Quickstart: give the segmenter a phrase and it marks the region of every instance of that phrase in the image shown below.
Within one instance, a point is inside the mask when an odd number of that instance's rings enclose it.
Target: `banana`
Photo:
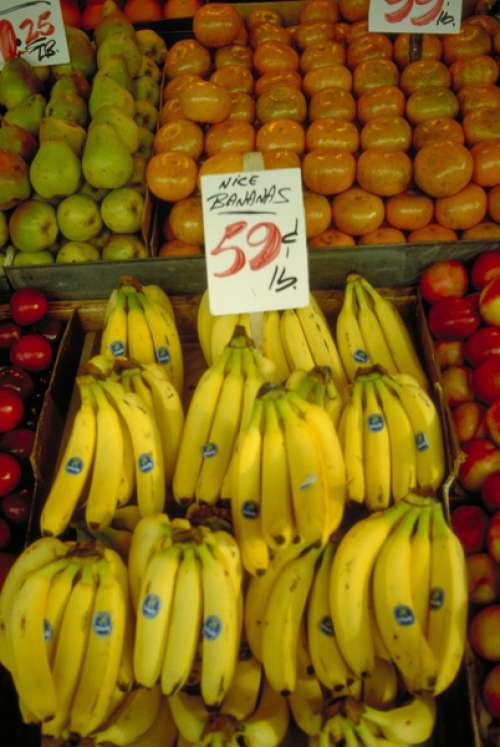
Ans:
[[[195,743],[199,743],[209,720],[209,712],[200,696],[190,694],[180,690],[172,695],[168,700],[174,722],[181,736],[189,742]]]
[[[154,414],[160,433],[163,449],[165,473],[169,484],[172,480],[184,426],[184,413],[181,399],[173,384],[165,377],[161,368],[156,363],[148,366],[143,366],[142,377],[151,390]]]
[[[86,481],[93,463],[96,439],[96,415],[93,395],[88,385],[80,385],[81,405],[75,416],[68,441],[63,454],[53,482],[42,511],[40,521],[42,535],[60,535],[68,525],[74,510],[84,490]]]
[[[280,315],[278,311],[269,311],[264,314],[262,334],[262,350],[265,356],[274,362],[276,370],[276,376],[280,382],[284,381],[290,374],[290,370],[282,343],[280,331]]]
[[[126,296],[124,290],[115,290],[109,299],[104,328],[102,334],[100,353],[111,357],[119,357],[127,355],[128,346],[127,323]]]
[[[175,319],[175,316],[172,304],[168,295],[161,287],[155,284],[148,285],[142,285],[141,291],[148,299],[152,303],[161,307],[165,313],[173,319]]]
[[[353,382],[358,371],[371,367],[374,362],[370,359],[358,322],[356,310],[356,302],[353,283],[348,278],[342,306],[337,318],[336,329],[337,344],[343,366],[349,380]]]
[[[240,316],[237,314],[224,315],[212,317],[211,332],[211,344],[210,353],[212,366],[218,360],[224,349],[228,345],[232,338],[236,328],[240,323]]]
[[[161,692],[159,686],[149,689],[139,687],[128,695],[116,714],[112,717],[111,724],[94,735],[95,744],[110,742],[118,747],[124,747],[145,734],[151,727],[155,721],[161,705]]]
[[[145,687],[152,687],[156,684],[160,677],[165,656],[175,585],[179,567],[181,551],[180,546],[175,544],[158,550],[152,558],[144,574],[139,594],[139,603],[137,609],[136,633],[134,651],[134,671],[137,682]]]
[[[340,718],[340,724],[344,738],[345,743],[345,747],[359,747],[359,743],[357,739],[353,724],[350,720],[345,718]]]
[[[47,597],[47,604],[44,621],[47,652],[50,665],[52,666],[58,638],[66,607],[74,585],[76,575],[80,570],[80,564],[70,561],[52,580]]]
[[[133,651],[135,635],[135,618],[132,617],[130,606],[130,597],[127,566],[118,552],[105,546],[103,553],[105,559],[111,566],[114,577],[121,587],[122,593],[126,602],[128,614],[126,615],[125,624],[124,640],[122,650],[122,654],[116,682],[116,686],[123,692],[127,693],[131,690],[134,683],[133,660]]]
[[[262,648],[263,664],[267,678],[274,691],[287,695],[295,689],[297,678],[297,647],[299,631],[314,573],[315,564],[320,552],[318,548],[311,548],[289,563],[277,577],[268,601],[263,626]]]
[[[285,737],[288,729],[289,715],[288,707],[285,699],[271,689],[267,681],[264,686],[258,707],[254,714],[244,722],[243,737],[247,747],[270,747],[280,744]]]
[[[468,596],[467,573],[462,545],[446,523],[441,504],[436,504],[432,512],[432,535],[430,581],[430,603],[428,629],[428,641],[438,663],[438,676],[434,692],[437,695],[444,691],[455,679],[463,657],[466,639]]]
[[[418,382],[421,387],[426,389],[428,385],[427,378],[417,355],[414,343],[400,314],[396,307],[373,288],[365,279],[361,277],[360,281],[364,289],[371,299],[375,313],[379,321],[397,369],[401,372],[411,374]]]
[[[191,503],[195,494],[196,485],[203,462],[203,449],[208,441],[221,391],[224,381],[226,365],[232,352],[231,348],[226,348],[212,367],[206,370],[200,379],[193,394],[186,417],[180,445],[172,484],[173,494],[176,501],[182,505]]]
[[[373,670],[375,663],[373,639],[370,627],[369,601],[370,593],[370,580],[375,559],[390,532],[408,509],[406,504],[399,502],[391,508],[356,523],[344,536],[339,544],[333,561],[330,579],[330,603],[331,613],[340,650],[351,670],[356,676],[365,676]]]
[[[205,703],[211,707],[221,704],[230,686],[234,674],[236,662],[236,653],[241,632],[238,610],[238,598],[233,581],[222,564],[216,560],[208,546],[203,543],[197,546],[197,552],[201,562],[202,572],[203,604],[201,693]]]
[[[431,693],[436,683],[437,671],[436,659],[426,639],[420,623],[415,617],[413,606],[411,583],[411,552],[410,537],[419,513],[419,509],[410,509],[397,528],[389,535],[379,553],[374,566],[373,581],[373,597],[377,622],[384,642],[400,672],[410,692],[420,694]]]
[[[381,366],[387,373],[396,373],[397,369],[389,347],[384,336],[382,327],[368,299],[365,289],[360,282],[353,282],[358,309],[358,322],[367,353],[374,365]]]
[[[254,347],[250,349],[258,370],[264,381],[274,384],[278,384],[281,383],[277,375],[275,366],[272,360],[268,359],[259,348]]]
[[[141,520],[141,516],[137,505],[128,505],[126,506],[117,508],[113,520],[113,526],[117,529],[126,530],[132,532],[134,531]]]
[[[165,309],[162,305],[152,301],[145,294],[139,293],[137,297],[148,328],[148,335],[152,338],[153,356],[151,360],[142,360],[141,363],[155,362],[166,370],[169,378],[172,382],[180,396],[182,395],[184,379],[184,367],[183,354],[174,316]]]
[[[261,489],[262,497],[261,515],[263,535],[269,547],[274,547],[286,546],[293,538],[296,532],[293,510],[289,470],[285,442],[285,437],[278,418],[275,405],[272,400],[265,399],[263,404],[264,412],[264,431],[262,441]]]
[[[366,494],[366,488],[364,464],[364,445],[363,430],[364,424],[363,401],[363,386],[359,379],[353,384],[350,397],[344,409],[340,423],[341,445],[343,450],[345,463],[347,496],[349,500],[358,503],[364,503]]]
[[[154,418],[155,413],[152,394],[148,385],[143,381],[141,373],[137,372],[124,372],[122,376],[122,383],[126,378],[130,380],[131,387],[131,391],[135,392],[140,398]]]
[[[422,508],[419,518],[416,531],[411,539],[411,582],[413,603],[416,617],[425,635],[427,635],[429,610],[430,590],[430,570],[431,548],[430,528],[431,508]]]
[[[325,393],[323,405],[330,417],[335,428],[337,427],[343,407],[343,398],[334,381],[333,377],[325,374]],[[345,387],[343,391],[345,392]]]
[[[119,420],[122,433],[123,451],[121,475],[117,501],[117,509],[128,505],[134,495],[136,486],[135,479],[133,448],[130,434],[127,426],[120,412],[117,411],[119,416]]]
[[[328,601],[330,576],[332,563],[336,548],[334,544],[330,543],[323,550],[320,560],[312,585],[307,608],[307,623],[308,647],[313,668],[316,676],[325,687],[335,692],[344,690],[348,685],[352,677],[339,649],[335,636],[335,632]]]
[[[323,724],[323,711],[325,704],[325,698],[318,679],[314,675],[302,678],[298,677],[295,689],[289,696],[288,701],[294,718],[301,731],[310,736],[318,735],[321,731]]]
[[[145,572],[157,545],[161,541],[171,537],[170,521],[166,514],[159,514],[143,518],[137,525],[134,531],[128,557],[128,569],[130,594],[135,610],[137,611],[140,590]]]
[[[436,714],[436,700],[431,697],[415,697],[408,703],[387,711],[378,710],[363,704],[362,719],[377,726],[382,732],[386,739],[407,744],[419,744],[429,739],[434,729]]]
[[[371,510],[376,510],[388,507],[391,496],[391,470],[389,433],[377,396],[373,380],[367,378],[363,380],[364,398],[364,442],[363,447],[365,470],[365,500],[367,507]]]
[[[394,707],[397,698],[398,686],[397,673],[393,664],[385,659],[377,658],[373,671],[363,681],[362,699],[365,704],[378,709],[386,710]]]
[[[282,312],[280,322],[280,333],[283,346],[290,371],[299,368],[307,371],[314,367],[315,363],[307,341],[296,313],[293,309],[288,309]]]
[[[202,619],[202,600],[201,568],[193,546],[187,544],[183,549],[183,555],[177,575],[173,595],[172,609],[168,629],[168,634],[161,676],[161,688],[164,694],[170,695],[184,686],[187,681],[195,660]]]
[[[236,664],[233,680],[225,697],[221,707],[221,713],[230,714],[239,721],[243,721],[252,715],[256,709],[260,691],[262,678],[262,669],[260,663],[250,655],[247,655],[243,658],[239,658]]]
[[[160,706],[155,720],[148,731],[133,742],[129,743],[128,747],[174,747],[178,734],[177,729],[173,720],[168,700],[165,698],[161,698]]]
[[[347,381],[338,350],[333,339],[327,323],[317,304],[310,303],[310,305],[304,308],[297,309],[296,312],[298,318],[316,366],[326,366],[330,368],[337,388],[342,392],[347,385]]]
[[[203,355],[208,366],[212,364],[211,348],[212,326],[212,318],[209,308],[209,303],[208,290],[205,290],[201,297],[198,307],[197,316],[197,329],[198,339]]]
[[[409,492],[415,488],[417,483],[416,450],[412,427],[409,419],[401,403],[392,390],[387,387],[383,379],[379,378],[375,380],[375,388],[381,405],[389,436],[390,448],[391,478],[391,492],[395,502],[407,496]]]
[[[153,340],[145,314],[141,305],[135,288],[127,286],[125,290],[127,297],[127,305],[128,309],[127,318],[128,358],[138,363],[150,363],[155,361],[155,353]]]
[[[310,308],[315,312],[315,323],[322,331],[324,339],[332,338],[333,346],[330,346],[330,360],[328,364],[332,372],[334,382],[337,389],[342,396],[348,385],[348,380],[337,345],[334,343],[332,333],[326,318],[319,304],[312,293],[310,295]]]

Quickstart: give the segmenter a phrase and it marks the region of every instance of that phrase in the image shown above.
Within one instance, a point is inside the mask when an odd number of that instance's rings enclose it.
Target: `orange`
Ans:
[[[479,26],[475,25],[463,26],[460,34],[455,34],[445,35],[442,40],[443,46],[443,54],[445,62],[449,65],[458,60],[466,58],[489,54],[491,50],[492,46],[491,38],[488,32]]]
[[[310,0],[302,6],[299,15],[299,24],[318,22],[336,23],[339,19],[340,15],[337,4],[332,0]]]
[[[497,81],[498,75],[498,67],[495,61],[492,57],[485,55],[469,58],[456,61],[450,68],[453,89],[457,91],[466,86],[474,84],[482,85],[493,84]]]
[[[254,48],[265,42],[274,41],[290,45],[291,43],[291,35],[289,30],[282,26],[272,23],[259,23],[251,29],[249,37],[251,46]]]
[[[500,88],[493,84],[473,84],[461,88],[457,95],[458,100],[460,105],[461,113],[463,117],[472,112],[482,109],[496,110],[500,109]]]
[[[255,147],[255,131],[253,127],[249,122],[239,120],[228,120],[212,125],[207,131],[205,135],[205,152],[209,157],[221,151],[233,151],[243,153],[253,151]]]
[[[292,86],[281,85],[265,91],[257,100],[256,107],[257,119],[262,123],[274,119],[279,119],[288,118],[298,122],[304,121],[307,114],[307,104],[304,96],[301,91]]]
[[[385,210],[383,200],[379,197],[369,193],[358,187],[353,187],[333,198],[332,209],[332,215],[335,227],[344,233],[354,236],[360,236],[375,231],[383,223]]]
[[[303,127],[295,121],[288,119],[276,119],[266,123],[258,130],[256,138],[256,150],[261,151],[280,149],[286,149],[300,154],[304,152],[305,148],[305,133]]]
[[[241,18],[233,6],[223,3],[211,3],[201,7],[196,13],[193,19],[193,32],[196,39],[206,47],[222,47],[233,43],[239,34],[242,23]]]
[[[413,145],[416,150],[431,142],[447,140],[451,140],[462,145],[464,144],[465,138],[463,129],[459,122],[448,117],[438,117],[438,118],[426,120],[420,123],[415,127],[413,135]]]
[[[294,40],[296,45],[301,49],[304,49],[313,44],[333,40],[334,32],[334,27],[332,23],[318,22],[312,22],[314,23],[300,24],[296,27]]]
[[[219,85],[231,92],[238,91],[245,93],[251,94],[254,87],[254,80],[251,72],[247,69],[237,65],[227,65],[213,72],[210,78],[210,81]]]
[[[458,114],[459,108],[459,104],[457,98],[453,92],[448,88],[434,88],[418,91],[410,95],[407,102],[406,111],[406,116],[412,124],[417,124],[429,119],[434,119],[438,117],[446,117],[453,118]]]
[[[458,237],[455,231],[444,227],[438,224],[431,223],[424,227],[410,232],[407,238],[408,243],[435,243],[451,241],[456,241]]]
[[[158,0],[127,0],[125,5],[123,11],[131,23],[137,23],[149,21],[159,21],[162,17],[162,6]]]
[[[201,76],[191,73],[183,73],[171,79],[164,88],[163,97],[165,102],[174,98],[178,98],[181,91],[187,85],[194,82],[204,80]]]
[[[364,126],[361,132],[361,146],[363,150],[373,149],[389,151],[407,151],[410,147],[412,140],[412,130],[406,119],[396,116],[390,117],[378,117],[367,122]]]
[[[491,141],[485,141],[478,143],[472,147],[471,151],[474,162],[473,181],[483,187],[494,187],[500,184],[500,140],[493,140]]]
[[[383,116],[403,116],[405,111],[406,100],[402,91],[398,88],[394,86],[384,86],[384,87],[370,91],[361,95],[357,103],[357,111],[359,119],[363,124],[376,117]]]
[[[240,26],[240,30],[234,40],[234,45],[248,46],[248,35],[247,31],[243,22],[242,22]]]
[[[255,118],[255,104],[252,98],[247,94],[237,92],[233,92],[230,94],[231,102],[231,109],[227,119],[232,120],[242,120],[250,122],[253,122]]]
[[[386,216],[388,224],[398,229],[411,231],[424,227],[433,220],[434,206],[432,199],[422,194],[410,191],[408,191],[391,197],[387,202],[386,207]]]
[[[243,154],[231,151],[222,151],[209,157],[200,165],[199,174],[199,178],[205,175],[231,173],[243,171]]]
[[[303,73],[307,73],[317,69],[339,64],[342,65],[345,63],[345,51],[343,45],[335,41],[321,41],[307,47],[302,53],[300,59],[300,66]]]
[[[346,21],[353,23],[357,21],[368,19],[369,0],[339,0],[338,4],[341,17]]]
[[[199,158],[203,151],[204,143],[204,137],[203,132],[197,124],[188,120],[174,120],[163,125],[156,133],[154,139],[154,152],[159,153],[173,151],[177,151],[185,154],[196,160]]]
[[[163,17],[166,19],[181,18],[192,17],[202,4],[201,0],[166,0],[163,10]]]
[[[491,219],[496,222],[500,224],[500,184],[498,184],[489,190],[488,199],[488,212]]]
[[[356,105],[354,99],[350,93],[340,88],[324,89],[310,98],[309,111],[309,119],[312,121],[323,118],[333,118],[351,121],[354,119],[356,112]]]
[[[148,186],[152,193],[161,200],[175,202],[184,199],[190,195],[195,189],[198,169],[194,160],[185,154],[173,151],[154,155],[148,163],[146,169],[146,178]]]
[[[446,87],[450,87],[450,73],[446,65],[436,60],[421,60],[410,64],[404,68],[401,75],[400,86],[405,93],[410,94],[427,88]]]
[[[438,35],[422,34],[422,41],[421,59],[429,59],[440,60],[442,52],[442,45]],[[410,64],[409,45],[410,34],[398,34],[394,42],[394,59],[400,68],[404,68]]]
[[[498,21],[493,16],[484,14],[480,14],[478,15],[474,15],[467,18],[463,21],[463,26],[475,25],[481,27],[491,35],[489,36],[494,36],[496,32],[500,26]],[[477,13],[477,9],[475,12]]]
[[[471,112],[464,117],[463,122],[463,127],[467,143],[471,145],[484,140],[492,140],[500,138],[500,118],[498,110],[481,109],[480,110]]]
[[[338,64],[316,69],[309,72],[305,75],[302,83],[304,92],[309,97],[327,88],[333,88],[337,87],[345,90],[350,91],[352,86],[352,74],[346,66]]]
[[[198,246],[187,244],[175,238],[164,243],[160,248],[158,254],[159,257],[176,257],[197,256],[203,254],[202,249]]]
[[[209,81],[193,82],[184,88],[180,92],[179,98],[184,117],[193,121],[204,123],[215,123],[223,121],[229,115],[231,108],[231,102],[230,93],[224,88],[216,84]]]
[[[444,227],[456,230],[466,230],[481,222],[485,217],[487,209],[487,196],[483,188],[475,184],[471,183],[457,194],[452,196],[437,199],[435,205],[435,217],[437,222]]]
[[[210,71],[211,65],[211,60],[209,52],[194,39],[183,39],[174,43],[167,52],[165,59],[164,69],[168,78],[173,78],[184,73],[191,73],[197,75],[204,76]]]
[[[307,129],[306,138],[307,149],[311,150],[319,148],[355,153],[358,149],[359,145],[359,135],[357,127],[354,123],[336,119],[323,118],[312,122]]]
[[[445,197],[454,195],[461,191],[470,181],[473,171],[473,159],[469,151],[462,145],[449,141],[429,143],[422,147],[415,156],[414,163],[414,175],[415,181],[419,188],[427,194],[433,197]]]
[[[295,152],[283,149],[264,151],[263,154],[264,164],[266,169],[300,168],[301,164],[299,155]]]
[[[171,209],[168,218],[169,229],[173,237],[187,244],[198,246],[203,246],[204,242],[203,219],[201,200],[201,196],[192,196],[174,203]]]
[[[463,232],[462,239],[467,240],[490,239],[500,239],[500,223],[489,221],[485,221]]]
[[[395,64],[390,59],[377,59],[365,61],[360,63],[354,68],[353,79],[353,89],[355,94],[359,96],[366,92],[385,86],[397,86],[399,81],[399,72]]]
[[[299,73],[293,70],[289,70],[281,73],[267,73],[258,78],[255,82],[255,95],[258,97],[267,90],[281,85],[292,86],[300,90],[302,83],[302,79]]]
[[[181,120],[185,119],[179,97],[170,99],[164,104],[159,113],[159,124],[163,125],[168,122],[176,120]]]
[[[313,238],[308,244],[310,249],[325,249],[350,246],[355,246],[355,242],[354,237],[332,228],[327,228],[327,229]]]
[[[350,24],[343,22],[337,22],[334,26],[334,35],[333,40],[342,44],[346,43],[350,27]]]
[[[278,42],[270,41],[258,45],[254,52],[253,62],[255,70],[261,75],[266,73],[277,74],[292,70],[297,70],[299,66],[299,57],[297,52],[289,45]]]
[[[499,27],[495,33],[494,40],[494,48],[496,53],[500,55],[500,29]]]
[[[412,177],[412,162],[405,152],[397,151],[391,152],[372,149],[362,152],[357,161],[357,181],[362,188],[377,195],[387,197],[400,193],[406,189]]]
[[[317,193],[304,190],[303,196],[304,200],[304,207],[306,227],[306,236],[309,238],[316,236],[328,228],[331,218],[331,209],[330,204],[326,197]]]
[[[251,51],[249,48],[242,45],[233,44],[216,50],[214,60],[216,70],[227,65],[233,66],[238,65],[251,71],[253,62],[253,56]]]
[[[271,23],[277,25],[283,25],[283,20],[279,12],[276,10],[264,7],[259,7],[250,12],[246,19],[247,28],[251,31],[255,26],[261,23]]]
[[[361,62],[374,59],[392,59],[392,44],[388,37],[383,34],[375,33],[367,33],[354,39],[349,45],[347,51],[347,63],[349,67],[353,68]]]
[[[354,23],[349,25],[347,30],[346,39],[347,44],[350,44],[354,39],[367,34],[368,32],[368,20],[359,20]]]
[[[324,195],[333,195],[344,191],[352,186],[356,173],[356,162],[352,154],[345,151],[339,151],[324,149],[316,149],[307,153],[302,162],[302,173],[304,184],[312,191]]]
[[[372,232],[364,235],[360,238],[358,243],[361,245],[378,245],[399,244],[406,243],[406,239],[405,235],[402,231],[390,226],[381,226],[381,227]]]

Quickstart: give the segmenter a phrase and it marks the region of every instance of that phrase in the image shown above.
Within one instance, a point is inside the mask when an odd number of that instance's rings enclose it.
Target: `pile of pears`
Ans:
[[[0,106],[4,109],[0,129],[0,247],[4,247],[0,262],[18,265],[134,259],[149,256],[141,234],[145,204],[145,169],[152,152],[160,99],[160,82],[166,47],[160,36],[150,29],[137,31],[112,0],[106,0],[102,19],[91,40],[81,29],[66,27],[70,60],[68,64],[33,68],[20,57],[7,62],[0,72]]]

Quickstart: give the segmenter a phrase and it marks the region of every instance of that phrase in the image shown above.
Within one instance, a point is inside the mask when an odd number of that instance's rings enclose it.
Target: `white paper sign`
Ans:
[[[33,66],[63,64],[70,61],[62,13],[59,0],[0,0],[0,68],[8,61],[20,56]]]
[[[423,33],[454,34],[460,32],[462,9],[462,0],[371,0],[369,11],[369,31],[389,33]]]
[[[309,302],[309,276],[301,172],[299,168],[203,176],[201,182],[205,245],[210,311],[215,315],[306,307]]]

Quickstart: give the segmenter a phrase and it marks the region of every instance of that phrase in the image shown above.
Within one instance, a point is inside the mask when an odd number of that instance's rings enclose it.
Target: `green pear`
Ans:
[[[154,82],[159,84],[161,79],[161,73],[160,69],[154,60],[150,57],[143,54],[141,62],[141,66],[138,73],[138,78],[145,77],[150,77]]]
[[[167,49],[165,42],[155,31],[148,29],[141,29],[136,32],[136,41],[143,55],[150,57],[162,68],[164,61],[166,55]]]
[[[158,106],[160,99],[160,87],[151,77],[139,77],[134,80],[134,96],[137,101],[146,101],[150,103],[154,106]]]
[[[19,266],[42,265],[53,264],[55,261],[53,254],[49,251],[44,250],[37,252],[17,252],[12,263],[15,266]]]
[[[52,88],[51,95],[54,91],[54,89],[65,90],[73,92],[80,96],[86,100],[89,98],[91,91],[91,85],[80,71],[74,69],[70,74],[60,77],[56,82]]]
[[[57,89],[55,85],[52,91],[51,96],[46,108],[45,113],[46,117],[54,117],[72,122],[84,127],[88,124],[88,115],[87,106],[85,100],[77,94],[71,90]]]
[[[151,131],[155,131],[158,119],[158,112],[156,108],[147,101],[135,101],[135,113],[134,118],[139,127],[144,127]]]
[[[123,234],[119,235],[112,235],[109,241],[104,248],[102,254],[103,260],[110,261],[120,261],[125,260],[146,258],[149,256],[148,251],[143,242],[136,235]]]
[[[16,125],[5,125],[0,128],[0,149],[5,150],[18,155],[26,162],[30,162],[34,156],[38,148],[38,144],[35,138],[27,131]]]
[[[101,205],[101,213],[102,219],[107,227],[114,233],[119,234],[130,234],[139,231],[141,227],[144,213],[144,198],[135,190],[129,187],[125,187],[110,192],[103,201]]]
[[[6,216],[4,212],[0,212],[0,247],[3,247],[7,242],[9,238],[9,231],[8,224]]]
[[[13,108],[19,104],[25,99],[41,90],[42,85],[40,81],[33,72],[29,63],[18,57],[14,59],[6,62],[4,66],[0,71],[0,104],[8,109]]]
[[[119,33],[126,35],[131,39],[135,39],[135,29],[124,13],[119,8],[114,2],[105,1],[103,8],[103,18],[94,31],[94,37],[97,45],[99,48],[108,36]]]
[[[97,188],[113,189],[121,187],[128,183],[133,173],[133,159],[121,140],[117,137],[114,128],[108,124],[95,124],[89,130],[82,161],[83,173],[87,181],[93,186]]]
[[[57,220],[60,230],[64,237],[71,241],[86,242],[96,237],[100,232],[103,226],[98,206],[94,200],[88,196],[80,194],[76,194],[64,199],[57,207]]]
[[[43,117],[46,105],[45,98],[40,94],[34,94],[21,102],[16,106],[5,113],[4,120],[7,124],[16,125],[27,131],[32,135],[36,137],[39,131],[41,121]]]
[[[130,180],[127,186],[137,189],[142,192],[145,192],[146,182],[146,177],[145,177],[147,162],[145,158],[137,154],[133,154],[134,170]]]
[[[100,254],[97,248],[91,244],[86,242],[68,242],[61,247],[56,257],[56,263],[78,263],[98,261],[100,260]]]
[[[104,248],[109,241],[111,237],[111,233],[108,229],[104,228],[95,238],[90,240],[89,242],[98,249],[101,250]]]
[[[143,127],[139,127],[139,145],[137,153],[148,161],[151,157],[153,152],[154,136],[152,132],[147,129]]]
[[[41,144],[39,150],[30,167],[30,178],[34,189],[42,197],[49,200],[56,198],[68,196],[78,191],[81,179],[81,163],[67,142],[62,141],[47,141]]]
[[[112,55],[99,70],[99,76],[109,77],[121,86],[132,93],[133,87],[132,79],[129,74],[127,65],[122,55]]]
[[[62,76],[70,74],[73,70],[78,70],[89,80],[94,76],[96,69],[96,55],[95,48],[86,34],[81,30],[74,27],[67,26],[65,27],[70,57],[70,62],[60,65],[52,66],[52,74],[54,78],[58,78]]]
[[[5,150],[0,150],[0,210],[7,210],[13,207],[20,201],[28,199],[31,193],[31,188],[28,167],[24,160],[18,155]]]
[[[98,124],[107,124],[112,126],[115,130],[116,136],[120,138],[127,149],[131,154],[135,153],[139,146],[139,129],[135,121],[122,110],[116,107],[110,106],[104,106],[97,110],[91,124],[91,128]]]
[[[133,117],[135,110],[134,98],[128,90],[108,77],[97,74],[94,80],[92,91],[89,101],[89,111],[92,119],[100,107],[107,106],[114,106],[122,110],[129,115]]]
[[[109,191],[108,189],[100,188],[96,188],[89,184],[85,179],[78,193],[84,195],[91,197],[95,202],[100,204]]]
[[[123,33],[115,33],[108,35],[98,48],[97,57],[97,64],[99,69],[104,65],[109,58],[115,55],[121,55],[125,60],[129,73],[132,78],[136,77],[140,68],[142,55],[135,40]]]
[[[17,250],[31,252],[36,252],[46,249],[54,243],[58,234],[58,228],[55,209],[49,204],[34,200],[29,200],[17,206],[10,218],[9,227],[12,242]]]
[[[47,65],[42,66],[32,67],[32,70],[34,74],[42,84],[46,84],[49,80],[51,75],[51,67]]]
[[[85,130],[78,124],[54,117],[47,117],[42,120],[40,127],[39,136],[40,143],[53,140],[63,140],[69,145],[75,154],[80,158],[82,154],[84,144],[87,134]]]

